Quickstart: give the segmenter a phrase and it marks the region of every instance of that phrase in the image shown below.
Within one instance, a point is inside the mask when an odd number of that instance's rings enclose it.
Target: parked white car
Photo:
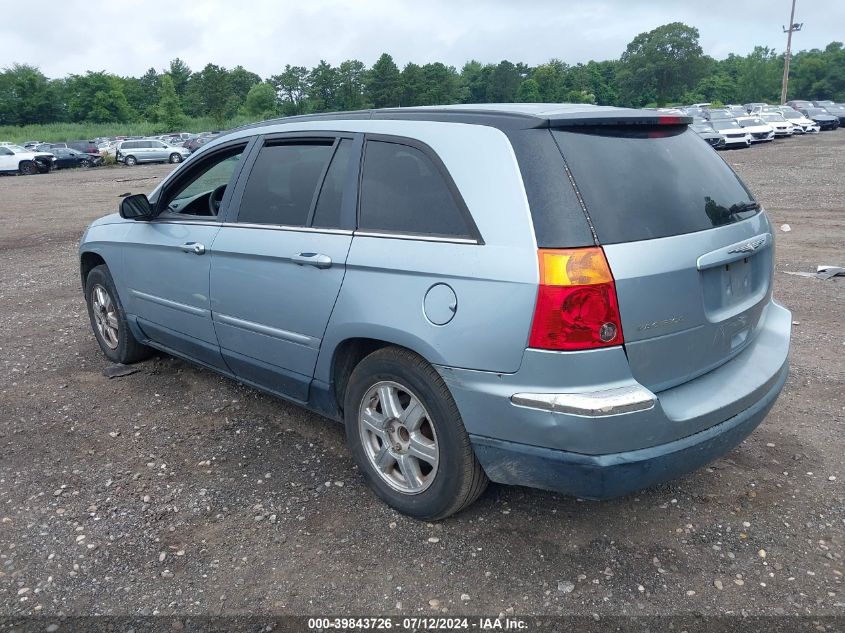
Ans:
[[[750,146],[752,142],[751,135],[737,123],[736,119],[714,119],[709,122],[714,129],[725,137],[725,148],[731,148],[746,147]]]
[[[30,175],[48,172],[56,166],[57,158],[51,153],[32,151],[18,145],[11,144],[0,146],[0,173],[18,173],[22,175]]]
[[[764,122],[759,116],[750,116],[748,117],[738,117],[736,120],[741,127],[751,136],[752,143],[757,142],[766,142],[774,140],[775,134],[773,127]]]
[[[809,134],[816,134],[820,132],[820,126],[816,123],[799,112],[785,105],[780,111],[786,119],[792,123],[795,129],[796,133]],[[797,132],[800,128],[801,132]]]
[[[776,137],[781,137],[792,136],[794,133],[794,126],[788,121],[784,117],[780,112],[762,112],[759,116],[760,119],[773,128]]]

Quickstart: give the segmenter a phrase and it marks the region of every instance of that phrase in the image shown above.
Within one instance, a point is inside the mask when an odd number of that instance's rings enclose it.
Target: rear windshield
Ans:
[[[553,134],[567,162],[600,242],[606,244],[652,239],[700,231],[746,219],[757,213],[759,209],[752,196],[733,171],[710,146],[684,125],[657,129],[596,127],[576,130],[553,130]]]

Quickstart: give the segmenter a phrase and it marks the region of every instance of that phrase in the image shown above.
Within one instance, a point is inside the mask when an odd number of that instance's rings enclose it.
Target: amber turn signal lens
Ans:
[[[540,274],[540,284],[547,286],[561,286],[590,285],[611,282],[613,278],[602,249],[598,247],[577,249],[543,249],[538,251]]]

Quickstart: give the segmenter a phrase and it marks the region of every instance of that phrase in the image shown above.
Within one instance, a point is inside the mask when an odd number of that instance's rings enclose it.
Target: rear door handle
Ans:
[[[309,265],[321,269],[326,269],[331,267],[332,261],[330,257],[324,254],[304,252],[306,253],[298,253],[291,258],[294,263],[300,265]]]
[[[206,250],[205,246],[203,244],[194,242],[189,242],[182,245],[181,248],[185,253],[192,253],[197,255],[201,255],[205,254]]]

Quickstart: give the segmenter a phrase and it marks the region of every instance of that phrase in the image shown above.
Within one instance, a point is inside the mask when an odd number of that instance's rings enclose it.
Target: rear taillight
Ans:
[[[579,350],[619,345],[624,343],[614,281],[603,251],[600,247],[573,249],[542,249],[538,251],[540,279],[536,308],[528,346],[534,348],[557,350]]]

